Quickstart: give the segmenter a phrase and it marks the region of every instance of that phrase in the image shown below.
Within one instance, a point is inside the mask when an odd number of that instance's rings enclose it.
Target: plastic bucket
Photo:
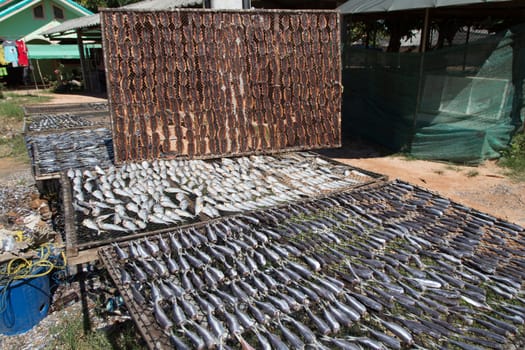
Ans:
[[[50,301],[50,297],[49,274],[39,277],[22,279],[13,281],[7,286],[0,286],[0,333],[6,335],[11,335],[20,334],[28,331],[47,315]],[[44,272],[45,268],[40,268],[34,271],[34,275]]]

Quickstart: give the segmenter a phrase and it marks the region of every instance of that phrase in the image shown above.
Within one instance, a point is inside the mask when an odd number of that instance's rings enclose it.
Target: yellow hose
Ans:
[[[56,265],[51,261],[49,259],[51,255],[52,245],[48,243],[39,246],[39,260],[29,260],[25,258],[15,258],[9,261],[5,272],[0,272],[0,275],[8,276],[12,279],[38,278],[47,275],[54,269],[63,269],[67,266],[66,257],[64,251],[59,252],[63,261],[63,265]],[[37,274],[30,274],[34,269],[40,267],[47,268],[45,271]]]

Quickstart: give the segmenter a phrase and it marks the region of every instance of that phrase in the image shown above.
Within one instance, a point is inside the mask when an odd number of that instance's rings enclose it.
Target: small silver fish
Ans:
[[[105,231],[113,231],[124,232],[128,232],[128,229],[122,227],[118,225],[107,223],[102,222],[99,226],[100,230]]]
[[[100,230],[97,224],[92,220],[88,218],[87,218],[82,221],[82,225],[92,230],[99,232]]]

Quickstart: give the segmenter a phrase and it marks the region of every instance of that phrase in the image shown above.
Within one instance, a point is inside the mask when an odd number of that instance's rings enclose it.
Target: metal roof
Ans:
[[[100,24],[100,18],[99,14],[93,14],[95,15],[86,16],[73,19],[64,22],[57,26],[42,32],[43,35],[47,35],[55,33],[60,33],[67,32],[71,30],[75,30],[81,28],[87,28],[96,26]]]
[[[168,10],[176,8],[194,6],[202,4],[202,0],[147,0],[120,7],[122,8],[148,10]],[[66,21],[59,25],[42,33],[42,34],[47,35],[58,33],[64,33],[73,30],[84,28],[96,27],[100,25],[100,18],[99,14],[94,14],[94,15],[78,18]]]
[[[468,5],[493,2],[511,2],[511,0],[349,0],[337,8],[341,13],[346,14],[371,13],[378,12],[386,12],[419,9],[451,6],[464,5]]]
[[[124,6],[122,8],[136,9],[149,10],[166,10],[183,7],[193,6],[198,5],[202,5],[202,0],[147,0]]]

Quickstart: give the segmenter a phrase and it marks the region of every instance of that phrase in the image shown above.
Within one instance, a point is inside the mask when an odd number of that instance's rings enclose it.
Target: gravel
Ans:
[[[115,327],[130,319],[124,306],[110,311],[106,310],[107,302],[113,297],[116,290],[107,279],[104,269],[78,274],[74,281],[63,281],[57,286],[53,282],[51,307],[47,316],[30,330],[23,334],[11,336],[0,335],[0,348],[5,349],[29,350],[50,348],[50,344],[53,344],[60,333],[73,320],[83,319],[83,325],[93,331],[100,330],[110,332],[112,327]],[[92,270],[94,266],[89,266],[87,270]]]
[[[70,321],[80,319],[84,320],[84,326],[92,330],[103,330],[107,334],[117,329],[121,329],[123,323],[131,320],[124,306],[112,302],[117,300],[118,292],[109,277],[106,270],[95,264],[84,264],[76,275],[70,275],[67,270],[55,270],[50,276],[51,301],[48,315],[30,330],[23,334],[11,336],[0,335],[0,349],[7,349],[27,350],[50,348],[50,344],[54,343],[53,338],[57,338]],[[40,239],[44,231],[51,242],[55,242],[56,233],[52,231],[51,220],[42,220],[42,203],[47,206],[47,200],[41,198],[29,171],[24,171],[0,179],[0,228],[9,231],[23,231],[25,237]],[[35,219],[40,223],[32,228],[28,227],[29,218],[33,223]],[[0,267],[5,268],[5,262]],[[39,207],[35,209],[35,202]]]

